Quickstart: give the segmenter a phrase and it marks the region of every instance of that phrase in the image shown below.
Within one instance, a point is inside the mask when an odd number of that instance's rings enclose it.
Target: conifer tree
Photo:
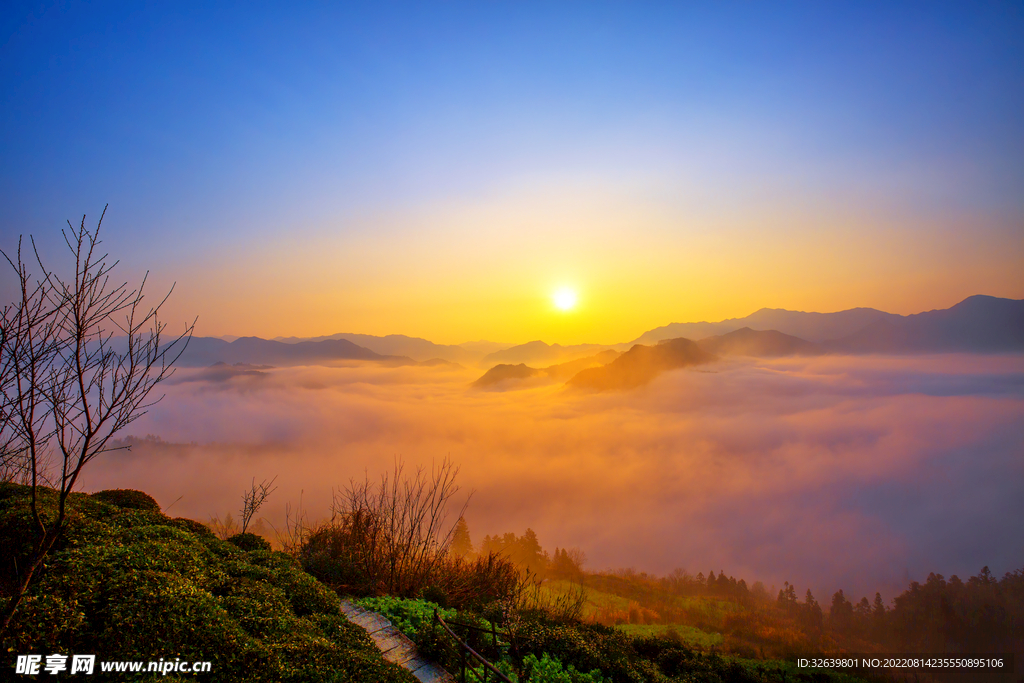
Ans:
[[[473,554],[473,547],[468,526],[464,518],[460,517],[454,529],[450,550],[456,557],[467,558]]]

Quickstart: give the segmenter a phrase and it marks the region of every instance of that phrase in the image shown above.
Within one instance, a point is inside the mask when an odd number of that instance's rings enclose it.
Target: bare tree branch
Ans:
[[[268,482],[265,480],[258,485],[253,478],[250,490],[243,493],[243,505],[241,510],[242,522],[241,533],[246,533],[248,527],[251,521],[257,512],[271,493],[275,491],[277,487],[273,487],[276,477]]]
[[[167,297],[151,308],[144,304],[145,277],[135,290],[126,283],[112,284],[111,273],[118,262],[108,263],[108,255],[100,252],[100,232],[106,207],[94,231],[86,228],[84,215],[78,228],[69,223],[62,235],[74,258],[74,275],[66,277],[47,269],[33,241],[32,252],[41,274],[36,279],[30,274],[20,239],[15,257],[0,251],[19,279],[20,297],[0,313],[0,473],[7,480],[19,479],[32,486],[30,504],[36,535],[32,556],[19,577],[19,586],[3,611],[0,633],[4,632],[45,557],[63,531],[66,519],[66,501],[86,465],[102,453],[119,448],[110,444],[111,439],[161,399],[152,390],[172,374],[174,364],[191,338],[195,321],[168,344],[161,345],[165,325],[157,316]],[[54,519],[44,519],[39,508],[39,488],[48,483],[57,493],[57,510]]]

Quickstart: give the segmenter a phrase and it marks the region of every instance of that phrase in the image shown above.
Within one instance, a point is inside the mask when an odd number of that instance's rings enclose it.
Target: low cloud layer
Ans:
[[[887,598],[931,571],[965,576],[988,564],[998,574],[1024,565],[1024,357],[946,355],[923,357],[820,357],[771,361],[735,360],[667,373],[642,389],[617,393],[580,393],[552,384],[499,393],[470,390],[477,373],[453,367],[302,367],[223,376],[199,370],[178,371],[164,400],[130,428],[134,435],[154,434],[176,446],[137,446],[131,454],[113,453],[90,465],[84,489],[131,487],[150,491],[172,513],[203,519],[235,510],[248,481],[278,476],[279,489],[267,504],[267,519],[280,526],[286,503],[303,503],[315,517],[327,514],[332,488],[388,470],[399,456],[412,468],[449,456],[460,465],[463,492],[475,491],[466,517],[475,541],[485,534],[534,528],[545,547],[580,546],[593,568],[626,566],[662,574],[680,566],[692,572],[715,570],[778,587],[785,580],[812,588],[820,599],[840,587],[857,597],[880,589]]]

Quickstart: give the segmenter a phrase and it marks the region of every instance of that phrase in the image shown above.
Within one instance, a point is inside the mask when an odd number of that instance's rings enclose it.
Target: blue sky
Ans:
[[[216,263],[241,257],[252,272],[267,267],[267,255],[239,245],[346,245],[347,254],[378,234],[393,243],[432,230],[437,245],[454,237],[422,218],[465,206],[488,205],[499,214],[539,187],[598,197],[622,191],[637,210],[656,205],[674,217],[657,224],[623,223],[606,234],[656,236],[692,224],[755,223],[768,206],[785,205],[773,228],[782,240],[802,241],[809,227],[790,234],[781,225],[811,211],[819,224],[854,208],[884,213],[882,233],[906,229],[908,243],[947,235],[968,225],[1004,260],[990,265],[1002,279],[978,281],[987,250],[963,276],[962,292],[1024,297],[1008,268],[1021,264],[1024,200],[1024,7],[1019,3],[354,3],[6,3],[1,13],[0,230],[5,247],[20,233],[50,234],[65,220],[111,205],[107,235],[124,258],[180,280],[201,253]],[[873,287],[834,297],[835,305],[886,305]],[[794,293],[813,287],[807,282],[760,305],[829,305]],[[746,299],[692,310],[693,315],[745,315]],[[948,265],[948,257],[906,264],[926,279]],[[659,325],[686,314],[677,301],[647,315]],[[890,309],[930,304],[916,294],[888,304]],[[396,309],[393,326],[420,325]],[[859,245],[865,253],[884,248],[885,240]],[[338,320],[361,321],[358,313],[338,310]],[[339,281],[338,294],[359,294]]]

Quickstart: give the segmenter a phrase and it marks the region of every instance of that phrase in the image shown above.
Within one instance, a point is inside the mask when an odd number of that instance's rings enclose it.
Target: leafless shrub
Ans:
[[[250,489],[243,493],[243,505],[240,512],[242,521],[241,528],[241,534],[246,532],[253,518],[265,501],[277,488],[272,486],[276,480],[276,476],[275,478],[268,482],[265,480],[258,485],[256,485],[254,477]]]
[[[290,502],[286,504],[285,513],[285,520],[283,529],[279,530],[271,525],[274,530],[277,543],[283,551],[298,559],[314,528],[314,524],[310,520],[307,512],[304,508],[302,500],[303,493],[300,492],[300,501],[293,512]]]
[[[396,462],[393,473],[382,475],[379,482],[352,482],[345,490],[335,492],[331,521],[312,532],[303,552],[304,562],[333,583],[355,587],[362,592],[412,595],[420,588],[430,585],[443,565],[449,561],[448,550],[454,533],[455,523],[449,523],[449,505],[459,489],[455,481],[459,469],[447,457],[428,474],[420,467],[411,476],[407,474],[401,461]],[[467,508],[465,504],[454,518],[457,522]]]
[[[332,506],[332,518],[341,520],[365,549],[360,555],[365,575],[378,577],[385,592],[407,595],[414,587],[425,585],[446,555],[454,533],[454,524],[446,526],[449,503],[460,488],[454,483],[459,470],[446,458],[433,468],[429,477],[421,467],[410,477],[406,475],[402,461],[396,462],[393,473],[382,475],[379,484],[372,484],[368,478],[360,483],[352,482],[344,492],[336,492]],[[456,519],[465,512],[465,504]]]
[[[462,609],[479,609],[489,604],[506,602],[517,592],[522,581],[522,576],[515,564],[507,558],[494,554],[469,560],[449,554],[437,567],[431,580],[431,585],[434,595],[441,596],[446,605]]]
[[[218,515],[213,515],[206,524],[217,537],[224,540],[236,534],[240,533],[240,528],[229,511],[222,520]]]

